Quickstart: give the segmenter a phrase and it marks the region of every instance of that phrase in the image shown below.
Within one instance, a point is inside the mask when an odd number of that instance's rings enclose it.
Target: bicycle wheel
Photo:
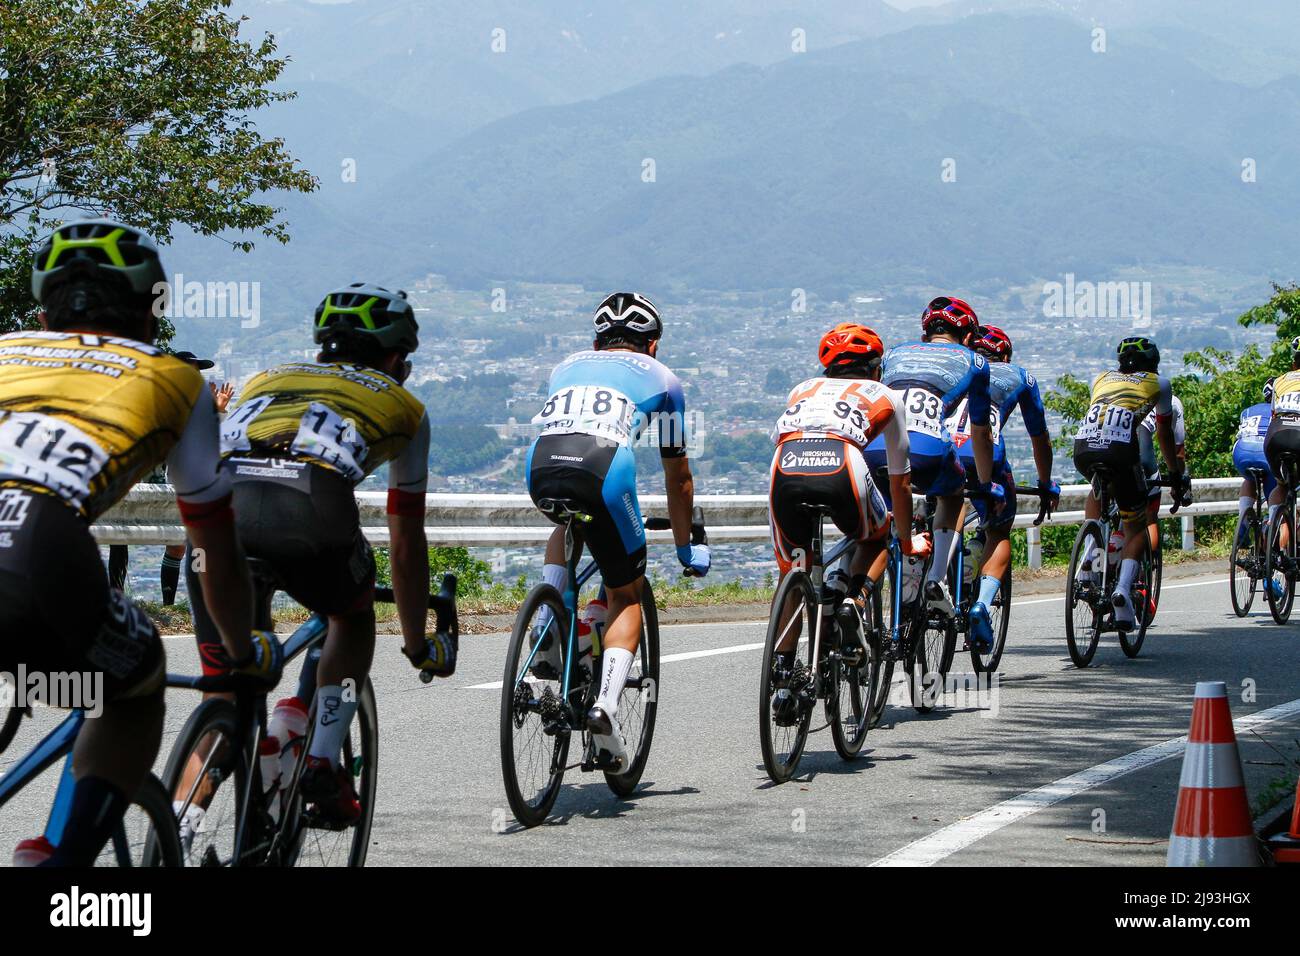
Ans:
[[[879,661],[871,705],[870,726],[874,727],[880,722],[892,691],[895,662],[890,651],[893,599],[895,588],[895,571],[891,560],[878,587],[874,591],[872,601],[874,608],[872,612],[880,623],[874,642],[868,642],[868,651]]]
[[[150,773],[129,805],[122,822],[95,861],[94,866],[141,867],[179,867],[184,865],[180,840],[168,792],[157,778]]]
[[[182,803],[180,823],[185,866],[227,866],[232,864],[237,828],[241,818],[247,779],[247,766],[239,757],[240,747],[236,709],[230,701],[220,698],[209,698],[201,703],[190,716],[174,743],[163,774],[163,784],[173,803]],[[203,811],[200,819],[186,819],[186,813],[191,806]]]
[[[532,629],[558,643],[562,653],[569,619],[560,594],[553,586],[540,584],[531,591],[517,615],[505,662],[500,713],[500,754],[507,799],[517,821],[529,828],[544,822],[559,794],[571,739],[560,680],[540,677],[528,671]],[[547,619],[544,626],[538,623],[540,614]]]
[[[956,638],[956,624],[938,614],[931,614],[922,595],[918,595],[911,627],[911,646],[905,664],[912,704],[918,713],[928,713],[934,708],[943,692],[945,680],[955,650]]]
[[[1280,507],[1270,524],[1268,541],[1267,568],[1269,582],[1265,586],[1265,593],[1273,619],[1279,625],[1287,623],[1292,609],[1295,590],[1295,564],[1296,544],[1289,503]],[[1287,529],[1289,541],[1285,549],[1280,546],[1280,539],[1283,528]]]
[[[991,627],[993,642],[991,649],[987,651],[977,651],[972,642],[971,651],[972,665],[976,674],[982,673],[991,674],[997,670],[1005,647],[1009,624],[1012,590],[1012,569],[1009,563],[1002,577],[997,596],[990,607]]]
[[[626,798],[632,794],[641,779],[649,754],[654,733],[660,687],[660,648],[656,604],[648,578],[644,582],[641,600],[642,636],[636,656],[617,706],[617,718],[629,751],[633,756],[629,769],[623,774],[604,773],[607,784],[616,795]]]
[[[360,808],[358,820],[348,824],[341,824],[316,812],[305,802],[296,786],[289,791],[295,794],[290,805],[285,808],[281,832],[286,848],[283,861],[286,866],[307,867],[361,867],[365,865],[372,830],[377,782],[379,733],[376,702],[372,685],[367,678],[357,697],[358,709],[343,743],[339,766],[348,771]],[[296,781],[305,767],[310,738],[300,748],[293,775]],[[308,719],[314,724],[315,708]]]
[[[1245,617],[1252,606],[1256,590],[1260,565],[1259,556],[1259,546],[1260,536],[1257,518],[1253,509],[1241,517],[1235,530],[1230,562],[1230,591],[1234,612],[1239,617]],[[1246,549],[1241,547],[1243,535],[1248,543]]]
[[[1084,566],[1085,558],[1090,555],[1100,555],[1104,562],[1106,543],[1101,524],[1095,520],[1087,520],[1081,526],[1073,546],[1066,585],[1066,613],[1065,618],[1067,647],[1072,660],[1078,668],[1086,668],[1094,657],[1099,640],[1101,617],[1098,609],[1102,600],[1100,573]]]
[[[761,666],[759,705],[760,742],[765,767],[773,782],[784,783],[794,775],[807,740],[814,702],[808,697],[815,663],[812,658],[814,629],[819,618],[819,609],[808,573],[793,569],[783,580],[773,603]],[[802,655],[807,669],[807,681],[796,682],[778,666],[776,646],[791,634],[803,640],[803,652],[797,642],[794,649],[796,663]],[[773,701],[779,691],[789,691],[794,699],[794,711],[790,716],[783,715],[779,724],[773,710]]]
[[[1134,658],[1139,654],[1155,612],[1154,589],[1156,558],[1148,535],[1138,566],[1138,574],[1133,583],[1132,591],[1135,619],[1134,626],[1128,633],[1120,629],[1118,636],[1121,648],[1127,657]]]
[[[1150,619],[1147,623],[1148,627],[1154,620],[1159,608],[1163,567],[1163,534],[1158,540],[1152,552],[1152,561],[1150,607]]]
[[[833,661],[834,675],[831,690],[834,696],[827,699],[833,741],[838,754],[845,760],[851,760],[860,752],[871,722],[873,702],[876,696],[876,685],[879,680],[879,655],[872,652],[872,643],[878,645],[878,639],[871,636],[879,631],[879,613],[878,594],[875,601],[853,602],[865,652],[856,664],[851,665],[841,657]]]

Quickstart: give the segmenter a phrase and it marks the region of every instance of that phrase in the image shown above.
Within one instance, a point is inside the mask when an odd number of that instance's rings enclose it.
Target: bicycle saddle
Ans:
[[[555,521],[564,521],[571,518],[579,520],[589,520],[590,516],[586,511],[583,504],[574,499],[566,498],[543,498],[537,501],[537,508]]]

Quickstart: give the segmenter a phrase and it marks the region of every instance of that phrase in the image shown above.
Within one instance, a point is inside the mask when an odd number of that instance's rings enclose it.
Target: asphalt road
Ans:
[[[1017,603],[995,698],[952,702],[923,717],[907,706],[905,687],[853,763],[836,756],[827,730],[812,736],[797,780],[774,787],[763,773],[757,731],[757,678],[763,622],[665,626],[659,716],[654,747],[640,790],[626,801],[615,798],[599,775],[570,771],[550,824],[528,831],[515,824],[504,798],[497,750],[499,690],[477,686],[500,681],[507,636],[492,634],[464,638],[461,670],[452,680],[421,686],[398,652],[397,637],[384,638],[374,672],[381,726],[380,781],[369,865],[504,864],[777,864],[809,861],[842,864],[885,862],[972,865],[1163,865],[1181,763],[1176,745],[1143,759],[1155,761],[1118,777],[1107,767],[1044,791],[1039,788],[1187,734],[1195,681],[1226,680],[1234,719],[1265,711],[1281,715],[1238,732],[1251,799],[1286,772],[1283,763],[1300,757],[1300,624],[1277,628],[1260,609],[1243,621],[1233,617],[1222,575],[1167,583],[1160,613],[1138,660],[1126,660],[1112,635],[1105,638],[1092,668],[1079,672],[1065,654],[1061,598],[1036,595]],[[55,781],[51,773],[0,812],[0,848],[40,832]],[[42,710],[0,760],[0,771],[55,723],[57,712]],[[171,693],[162,760],[195,701],[192,694]],[[191,640],[167,638],[171,670],[183,671],[197,666]]]

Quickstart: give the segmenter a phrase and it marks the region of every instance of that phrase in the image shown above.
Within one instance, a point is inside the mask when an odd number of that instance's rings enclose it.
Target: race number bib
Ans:
[[[870,422],[855,397],[851,402],[843,389],[833,390],[825,388],[801,398],[786,409],[778,421],[776,428],[777,435],[799,432],[815,432],[839,435],[860,447],[865,447],[869,439]]]
[[[368,453],[367,443],[357,430],[352,420],[343,418],[331,408],[319,402],[312,402],[300,421],[299,429],[291,448],[293,452],[329,465],[355,482],[362,480],[366,476],[362,465]]]
[[[49,488],[79,508],[83,507],[90,495],[90,484],[107,463],[109,456],[91,437],[72,424],[56,417],[37,413],[12,413],[0,420],[0,478],[22,478]]]
[[[1300,414],[1300,391],[1291,391],[1277,396],[1274,403],[1274,411],[1287,414]]]
[[[1259,414],[1252,416],[1248,416],[1240,421],[1238,433],[1238,439],[1244,441],[1260,441],[1259,428],[1262,418]]]
[[[1092,405],[1076,433],[1076,438],[1098,445],[1109,445],[1115,443],[1124,443],[1132,441],[1135,415],[1133,411],[1102,402],[1098,402]]]
[[[542,434],[587,434],[606,439],[613,444],[630,444],[636,413],[636,406],[626,395],[610,387],[586,385],[566,388],[552,394],[539,413],[532,419],[532,423],[540,425]]]
[[[275,396],[261,396],[241,404],[228,415],[222,423],[220,432],[221,448],[223,454],[250,450],[251,446],[247,435],[247,431],[252,422],[273,402]]]
[[[907,431],[931,435],[941,439],[947,439],[943,416],[943,405],[940,397],[925,388],[908,388],[903,394],[903,404]]]
[[[972,422],[969,414],[968,401],[963,399],[954,413],[946,421],[946,427],[953,439],[955,445],[960,448],[970,439],[972,428]],[[1000,438],[1000,416],[997,409],[990,407],[989,424],[992,442],[995,446]]]

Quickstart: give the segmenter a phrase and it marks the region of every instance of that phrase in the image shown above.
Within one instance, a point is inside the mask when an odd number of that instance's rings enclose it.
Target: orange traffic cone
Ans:
[[[1224,682],[1197,682],[1194,707],[1181,775],[1179,794],[1166,864],[1171,867],[1197,866],[1240,867],[1260,865],[1258,843],[1251,817]]]
[[[1289,832],[1277,834],[1269,840],[1268,845],[1276,864],[1300,864],[1300,780],[1297,780],[1296,801],[1293,809]]]

